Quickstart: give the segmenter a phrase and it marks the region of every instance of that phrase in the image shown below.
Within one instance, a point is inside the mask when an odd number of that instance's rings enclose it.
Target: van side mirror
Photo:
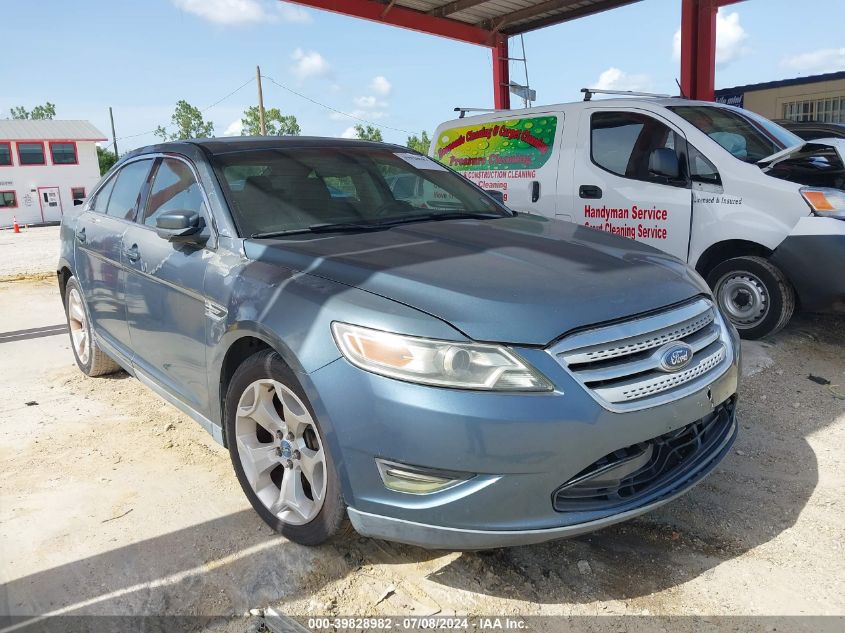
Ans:
[[[164,213],[156,217],[156,231],[158,236],[171,242],[186,243],[200,243],[206,241],[199,233],[203,226],[202,218],[195,211],[185,210],[172,210]]]
[[[505,200],[503,191],[497,190],[490,190],[484,189],[485,193],[489,196],[493,198],[498,202],[503,205],[505,205]]]
[[[657,148],[652,151],[649,160],[649,173],[655,175],[664,177],[670,180],[676,180],[680,178],[680,164],[677,154],[674,149],[665,148]]]

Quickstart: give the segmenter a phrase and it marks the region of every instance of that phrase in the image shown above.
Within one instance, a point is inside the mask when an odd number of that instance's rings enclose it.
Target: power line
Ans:
[[[415,133],[404,129],[391,126],[384,124],[379,124],[369,120],[356,116],[320,102],[310,97],[288,87],[278,82],[271,77],[266,75],[260,75],[282,89],[323,108],[347,117],[364,123],[373,126],[384,129],[388,129],[408,134],[415,134]]]
[[[255,80],[252,76],[250,79],[223,97],[206,107],[200,110],[201,113],[204,113],[218,105],[238,92]],[[137,134],[136,134],[119,137],[115,140],[121,140],[134,138],[154,133],[158,128]],[[162,126],[165,130],[173,124],[171,123],[170,125]]]

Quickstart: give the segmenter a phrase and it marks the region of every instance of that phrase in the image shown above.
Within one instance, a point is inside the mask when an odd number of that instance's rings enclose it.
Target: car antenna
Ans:
[[[679,90],[680,98],[688,100],[689,98],[688,96],[684,94],[683,89],[678,79],[676,77],[675,80]]]

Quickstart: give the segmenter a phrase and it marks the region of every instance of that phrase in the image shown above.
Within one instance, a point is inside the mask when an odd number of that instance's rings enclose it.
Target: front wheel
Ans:
[[[317,420],[297,379],[275,351],[261,351],[248,358],[236,371],[227,390],[225,409],[226,430],[229,452],[238,480],[254,509],[268,525],[291,540],[304,545],[317,545],[344,533],[349,526],[336,469]]]
[[[715,267],[710,273],[707,280],[722,311],[736,327],[741,337],[747,339],[757,339],[777,332],[784,327],[791,317],[795,308],[795,296],[794,289],[782,271],[764,258],[756,256],[743,256],[726,260]]]

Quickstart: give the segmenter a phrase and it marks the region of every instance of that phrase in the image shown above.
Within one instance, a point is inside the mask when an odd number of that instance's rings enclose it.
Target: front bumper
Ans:
[[[845,313],[845,276],[838,273],[845,256],[845,221],[832,218],[808,217],[801,219],[793,230],[776,249],[771,257],[771,261],[785,273],[793,285],[800,300],[802,309],[817,312]]]
[[[732,413],[724,443],[705,462],[633,504],[579,511],[555,511],[552,499],[556,489],[599,459],[623,447],[632,446],[686,426],[709,415],[736,394],[739,371],[736,355],[722,374],[700,390],[663,406],[617,414],[602,407],[544,350],[516,348],[517,352],[556,384],[555,392],[527,394],[482,393],[413,385],[367,373],[340,359],[302,378],[341,476],[341,485],[351,521],[360,534],[434,548],[451,549],[477,549],[531,543],[577,535],[622,521],[657,507],[684,493],[715,468],[734,440],[736,428]],[[417,495],[395,492],[384,487],[376,463],[378,458],[409,465],[475,474],[470,480],[437,493]]]

